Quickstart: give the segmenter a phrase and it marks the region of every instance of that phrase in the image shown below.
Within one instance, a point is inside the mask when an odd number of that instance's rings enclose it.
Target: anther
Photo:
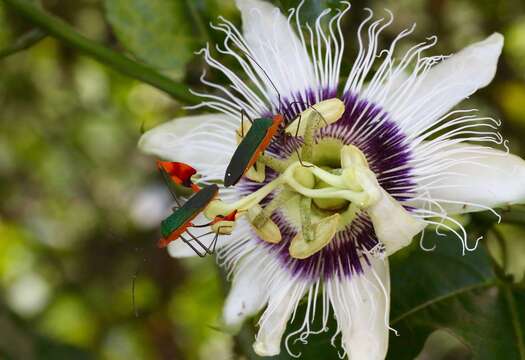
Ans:
[[[306,241],[302,232],[299,232],[293,239],[289,248],[289,252],[292,257],[298,259],[305,259],[313,255],[328,245],[334,237],[339,227],[340,215],[336,213],[337,214],[332,215],[321,220],[313,225],[313,241]]]

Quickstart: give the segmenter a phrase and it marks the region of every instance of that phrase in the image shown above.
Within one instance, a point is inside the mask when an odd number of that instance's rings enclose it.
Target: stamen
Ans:
[[[291,123],[287,127],[285,131],[294,136],[304,136],[305,134],[308,123],[310,123],[306,120],[313,117],[315,112],[325,120],[325,126],[334,123],[340,119],[345,110],[344,102],[337,98],[334,98],[322,101],[310,107],[304,111]]]
[[[313,225],[313,236],[309,242],[305,237],[303,232],[299,232],[293,239],[289,248],[289,252],[292,257],[298,259],[304,259],[311,256],[325,247],[331,242],[335,235],[339,226],[340,216],[338,213],[325,218]]]
[[[301,156],[303,160],[307,161],[311,161],[313,156],[313,146],[315,141],[314,136],[319,127],[320,127],[322,118],[317,112],[310,112],[303,118],[306,123],[306,127],[304,135],[304,144],[301,151]]]
[[[263,240],[269,243],[279,243],[282,239],[281,233],[278,226],[270,219],[266,218],[262,224],[258,225],[255,224],[255,220],[263,214],[263,210],[260,205],[255,205],[248,210],[248,217],[253,226],[253,228],[257,235]]]
[[[236,210],[239,212],[243,212],[247,211],[252,207],[258,204],[267,196],[279,186],[283,181],[283,177],[279,177],[272,181],[251,194],[231,204],[228,204],[218,199],[212,201],[204,211],[204,215],[209,219],[213,219],[217,216],[224,216]]]
[[[300,209],[302,228],[302,237],[306,243],[311,243],[313,240],[313,236],[311,224],[311,207],[312,199],[308,197],[301,197],[300,202]]]

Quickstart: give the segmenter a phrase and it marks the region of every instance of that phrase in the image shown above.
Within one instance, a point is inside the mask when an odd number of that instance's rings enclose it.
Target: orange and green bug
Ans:
[[[260,118],[253,120],[252,125],[238,146],[234,153],[226,170],[224,181],[224,186],[228,187],[237,183],[240,179],[256,162],[261,153],[267,148],[271,140],[278,130],[284,119],[282,115],[278,114],[270,118]]]
[[[195,226],[191,221],[204,210],[209,203],[217,196],[219,188],[216,184],[206,186],[197,192],[185,203],[181,207],[177,209],[169,216],[161,222],[161,233],[162,237],[158,243],[158,247],[163,248],[167,246],[170,242],[182,238],[186,243],[190,243],[182,235],[186,232],[189,227]],[[194,240],[196,239],[192,236]]]
[[[163,161],[157,160],[157,166],[165,178],[166,175],[175,183],[182,186],[190,188],[195,192],[200,190],[199,186],[192,182],[191,177],[198,172],[191,166],[184,163],[178,162]]]

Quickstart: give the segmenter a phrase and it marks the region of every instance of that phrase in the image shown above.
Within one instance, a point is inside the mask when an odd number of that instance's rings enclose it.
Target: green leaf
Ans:
[[[429,334],[438,329],[445,329],[462,341],[471,351],[475,359],[525,359],[525,340],[523,336],[525,321],[525,291],[514,288],[498,280],[491,268],[490,258],[481,246],[474,252],[461,256],[461,249],[458,240],[451,238],[441,238],[435,251],[427,253],[420,250],[414,251],[404,258],[392,261],[391,273],[392,279],[392,302],[391,325],[399,332],[399,336],[391,336],[388,359],[414,359],[421,350]]]
[[[426,337],[431,331],[442,328],[446,328],[470,348],[475,359],[525,359],[523,328],[525,321],[525,292],[521,290],[515,290],[502,286],[497,286],[482,288],[475,288],[441,300],[434,302],[414,313],[396,326],[400,333],[399,337],[392,338],[389,354],[391,359],[412,359],[419,351]]]
[[[131,52],[143,61],[160,69],[169,70],[182,74],[186,63],[190,60],[196,47],[197,43],[187,9],[184,1],[178,0],[105,0],[106,15],[120,42]]]
[[[425,234],[425,240],[436,245],[435,251],[426,252],[417,247],[405,258],[393,257],[391,263],[392,299],[391,322],[394,324],[429,303],[467,290],[471,288],[483,287],[494,282],[495,276],[492,270],[490,260],[485,251],[481,246],[474,252],[468,252],[462,257],[462,248],[460,240],[451,236],[442,237],[432,234]]]

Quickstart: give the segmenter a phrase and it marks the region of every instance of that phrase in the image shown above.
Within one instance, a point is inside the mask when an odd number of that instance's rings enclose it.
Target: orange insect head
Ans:
[[[176,184],[191,188],[196,192],[200,190],[200,187],[191,181],[191,177],[197,173],[195,169],[189,165],[181,162],[177,162],[163,161],[157,160],[157,166],[166,172]]]

